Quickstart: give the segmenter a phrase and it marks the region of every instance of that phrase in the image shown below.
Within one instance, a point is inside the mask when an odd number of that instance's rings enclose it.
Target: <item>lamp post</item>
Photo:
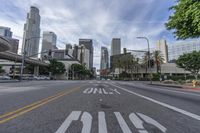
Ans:
[[[22,49],[23,51],[22,52],[23,56],[22,54],[22,60],[20,74],[20,82],[22,80],[24,67],[25,59],[26,52],[25,49],[26,45],[29,40],[37,38],[42,38],[40,37],[33,37],[29,38],[26,38],[25,41],[24,48]]]
[[[150,69],[151,69],[150,62],[150,52],[149,39],[146,37],[137,37],[135,38],[141,39],[145,39],[147,41],[148,47],[148,64]],[[152,82],[151,75],[150,76],[150,84],[152,84]],[[151,74],[150,71],[149,70],[149,74]]]

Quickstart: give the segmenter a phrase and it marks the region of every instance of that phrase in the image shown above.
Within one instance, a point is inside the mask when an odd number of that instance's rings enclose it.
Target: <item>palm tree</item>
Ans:
[[[160,52],[162,51],[157,50],[153,52],[153,56],[156,66],[157,72],[158,74],[160,70],[161,73],[161,63],[162,65],[164,61],[164,57],[162,53]]]
[[[146,72],[147,75],[148,62],[148,53],[145,53],[145,55],[143,57],[141,66],[144,68],[145,68]]]

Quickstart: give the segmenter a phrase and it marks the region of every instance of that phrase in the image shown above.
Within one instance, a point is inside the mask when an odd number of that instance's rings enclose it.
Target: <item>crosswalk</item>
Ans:
[[[159,130],[160,130],[161,133],[166,133],[167,131],[167,129],[162,125],[155,120],[148,116],[141,113],[132,113],[128,114],[129,118],[129,120],[125,120],[121,112],[113,112],[112,115],[116,118],[118,125],[115,125],[120,127],[122,133],[132,133],[136,131],[132,131],[130,127],[128,126],[127,121],[130,121],[136,129],[137,132],[142,133],[150,133],[147,128],[146,130],[143,123],[153,126]],[[75,122],[79,121],[83,124],[82,125],[81,133],[91,133],[93,118],[96,116],[92,116],[89,112],[83,111],[72,111],[69,115],[57,130],[55,133],[63,133],[67,132],[69,127],[71,126],[72,122],[77,121]],[[97,128],[98,133],[108,133],[108,128],[109,124],[106,120],[106,113],[102,111],[99,111],[98,114],[98,130]]]

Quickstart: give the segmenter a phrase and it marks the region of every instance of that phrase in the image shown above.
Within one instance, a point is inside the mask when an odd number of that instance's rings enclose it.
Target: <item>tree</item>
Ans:
[[[58,62],[56,59],[52,59],[51,61],[50,59],[49,70],[53,75],[59,74],[62,74],[66,71],[65,66],[62,62]]]
[[[186,71],[190,71],[195,77],[197,79],[199,71],[200,71],[200,51],[198,52],[194,51],[194,52],[181,55],[177,60],[176,62],[177,66],[186,70]]]
[[[144,53],[146,54],[143,56],[141,65],[144,69],[145,67],[146,73],[147,75],[148,63],[148,53]]]
[[[49,75],[49,67],[44,66],[40,66],[39,69],[39,74],[42,75]]]
[[[0,73],[6,72],[5,71],[0,64]]]
[[[90,70],[89,70],[84,66],[80,64],[72,64],[71,67],[72,74],[74,74],[75,78],[82,79],[83,77],[86,78],[91,77],[92,74]]]
[[[153,52],[154,63],[155,61],[157,73],[159,73],[159,70],[161,73],[161,63],[162,65],[164,61],[164,57],[162,53],[160,52],[162,51],[156,50]]]
[[[168,21],[166,24],[167,29],[170,30],[174,30],[173,32],[177,39],[197,38],[200,37],[200,4],[199,0],[178,0],[178,1],[177,5],[174,6],[169,9],[174,11],[174,14],[170,16]]]
[[[30,74],[33,74],[34,72],[34,66],[29,64],[27,64],[25,68],[25,71]]]

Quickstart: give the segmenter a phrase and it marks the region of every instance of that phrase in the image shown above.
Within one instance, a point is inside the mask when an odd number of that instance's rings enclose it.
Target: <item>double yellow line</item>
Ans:
[[[59,98],[63,96],[79,90],[82,87],[77,87],[79,88],[75,88],[70,90],[65,91],[67,90],[61,92],[57,94],[46,98],[41,100],[28,105],[23,107],[11,112],[9,112],[5,114],[0,116],[0,124],[6,123],[7,122],[17,117],[22,115],[35,109],[40,107],[41,106],[46,104]]]

